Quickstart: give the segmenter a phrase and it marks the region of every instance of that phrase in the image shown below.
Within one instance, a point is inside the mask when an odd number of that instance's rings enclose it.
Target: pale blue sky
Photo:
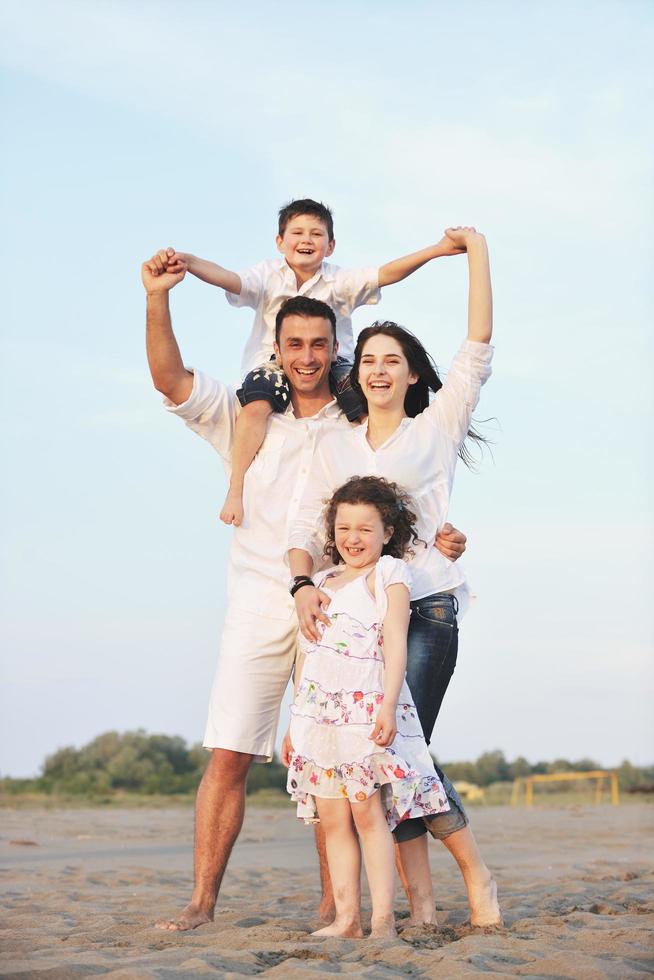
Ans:
[[[479,600],[462,627],[460,659],[437,729],[436,750],[442,758],[469,758],[494,747],[531,759],[592,755],[604,763],[652,761],[652,639],[652,293],[651,54],[654,17],[649,3],[437,3],[227,4],[20,3],[4,5],[1,16],[3,353],[2,451],[7,473],[2,494],[5,563],[0,773],[27,776],[59,745],[82,743],[105,729],[144,728],[201,739],[224,606],[224,565],[230,533],[215,518],[225,486],[219,458],[162,410],[145,365],[139,264],[156,248],[170,243],[239,269],[273,253],[276,209],[292,196],[314,196],[334,207],[339,264],[379,263],[436,240],[448,224],[473,223],[488,235],[494,275],[496,366],[477,414],[499,418],[494,455],[475,476],[459,470],[451,516],[469,534],[468,572]],[[465,331],[465,260],[435,262],[384,295],[382,307],[356,314],[359,329],[379,312],[414,329],[445,368]],[[251,313],[230,309],[219,291],[189,279],[174,291],[173,318],[186,360],[234,381]]]

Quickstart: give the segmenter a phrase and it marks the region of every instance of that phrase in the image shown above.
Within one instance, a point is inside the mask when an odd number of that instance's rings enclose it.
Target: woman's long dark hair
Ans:
[[[394,338],[401,347],[409,366],[410,371],[418,376],[418,380],[409,386],[405,399],[404,408],[408,416],[414,417],[427,408],[430,402],[429,391],[437,393],[443,384],[432,359],[420,341],[409,331],[392,321],[377,321],[359,334],[354,354],[354,363],[350,376],[351,384],[364,403],[367,413],[367,401],[358,380],[361,358],[364,346],[369,339],[377,335],[384,335]],[[467,467],[473,469],[476,461],[464,441],[459,450],[458,455]],[[471,426],[468,431],[466,441],[471,440],[479,447],[483,447],[489,441]]]

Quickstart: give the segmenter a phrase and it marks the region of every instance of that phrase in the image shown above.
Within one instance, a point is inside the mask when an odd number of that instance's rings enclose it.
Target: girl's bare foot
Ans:
[[[387,938],[393,938],[397,937],[397,932],[395,927],[394,916],[392,914],[372,918],[370,938],[376,939]]]
[[[227,495],[222,509],[220,513],[220,520],[229,525],[240,526],[243,520],[244,513],[241,493],[230,488]]]
[[[481,884],[468,887],[468,896],[470,907],[470,919],[472,927],[490,927],[503,925],[503,919],[498,900],[496,881],[491,876]]]
[[[347,919],[337,918],[332,924],[315,931],[311,935],[319,937],[361,938],[363,937],[360,920]]]
[[[198,906],[191,903],[184,908],[178,918],[174,919],[157,921],[154,928],[171,931],[188,931],[213,921],[213,910],[205,910]]]

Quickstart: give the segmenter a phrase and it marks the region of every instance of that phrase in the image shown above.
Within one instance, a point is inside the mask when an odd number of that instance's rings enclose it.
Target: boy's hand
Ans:
[[[459,251],[465,252],[470,244],[477,239],[483,239],[483,235],[477,232],[475,228],[470,226],[458,226],[455,228],[449,228],[445,230],[445,235]]]
[[[172,247],[157,252],[150,262],[151,270],[153,275],[157,276],[167,272],[174,274],[187,270],[188,265],[184,258],[182,253],[177,253]]]
[[[289,768],[292,754],[294,750],[290,737],[290,728],[284,736],[282,743],[280,759],[283,765],[287,768]]]
[[[449,523],[445,523],[438,531],[434,545],[445,558],[453,562],[462,556],[466,549],[467,537],[461,532]]]
[[[391,744],[394,739],[397,732],[396,719],[396,706],[384,703],[379,713],[373,730],[369,738],[377,745],[381,747],[385,747]]]
[[[436,246],[438,256],[444,256],[465,254],[465,248],[459,246],[450,238],[446,232]]]
[[[159,251],[149,260],[143,263],[141,270],[142,281],[147,293],[160,293],[167,292],[180,282],[185,276],[187,268],[184,263],[178,262],[173,265],[169,264],[169,258],[168,253],[175,254],[173,249]]]
[[[308,585],[300,589],[294,595],[300,629],[304,637],[310,641],[319,642],[321,636],[316,623],[321,622],[326,626],[330,625],[330,621],[323,608],[329,606],[331,599],[327,594],[316,588]]]

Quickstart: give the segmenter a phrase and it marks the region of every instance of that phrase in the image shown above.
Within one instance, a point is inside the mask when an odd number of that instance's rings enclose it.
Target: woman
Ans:
[[[458,635],[456,613],[468,594],[463,572],[430,545],[446,519],[457,459],[467,457],[465,438],[478,438],[469,425],[483,384],[490,374],[492,321],[492,297],[486,240],[471,227],[447,229],[446,234],[468,256],[469,280],[468,332],[443,385],[426,351],[413,335],[392,323],[378,323],[361,332],[357,343],[352,379],[368,406],[367,422],[348,433],[325,437],[318,449],[297,520],[289,538],[289,559],[300,628],[308,639],[318,640],[318,622],[327,623],[329,597],[315,588],[309,578],[322,553],[319,526],[324,500],[351,476],[373,474],[401,484],[413,501],[420,541],[409,556],[413,584],[408,646],[407,678],[427,743],[456,662]],[[457,861],[465,879],[473,925],[493,925],[501,921],[495,884],[477,849],[463,806],[447,777],[438,770],[448,795],[451,810],[428,821],[431,834],[442,839]],[[425,822],[419,819],[402,822],[394,833],[399,847],[403,878],[414,922],[434,922],[434,898],[429,868]]]

